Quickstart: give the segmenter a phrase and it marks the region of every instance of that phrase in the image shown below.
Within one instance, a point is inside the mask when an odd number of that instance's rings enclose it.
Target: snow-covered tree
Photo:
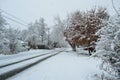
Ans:
[[[55,23],[52,30],[51,34],[50,38],[51,36],[51,40],[56,46],[57,47],[66,47],[67,45],[65,41],[64,35],[65,25],[64,21],[61,20],[60,17],[55,17]]]
[[[115,17],[111,17],[111,18],[108,22],[107,26],[104,27],[99,30],[96,34],[100,36],[99,42],[97,44],[96,49],[96,53],[93,55],[96,55],[102,59],[103,61],[102,65],[101,63],[101,68],[103,71],[102,78],[106,80],[119,80],[120,78],[120,16],[113,16]]]
[[[6,30],[6,38],[8,40],[8,43],[7,44],[9,45],[7,46],[9,50],[9,54],[13,54],[16,53],[20,51],[20,46],[19,46],[20,45],[18,41],[19,41],[18,38],[19,37],[18,34],[19,34],[19,31],[18,30],[15,30],[13,28],[9,28]],[[18,44],[19,44],[19,45]]]
[[[105,22],[109,17],[108,13],[107,13],[105,8],[99,8],[97,9],[93,9],[89,11],[85,12],[81,12],[79,11],[75,12],[71,15],[69,19],[70,19],[67,27],[64,32],[64,37],[65,35],[66,39],[69,43],[75,52],[76,48],[76,46],[82,45],[85,46],[90,46],[92,42],[97,41],[98,36],[97,36],[94,34],[98,31],[97,30],[104,26],[106,25],[104,24]]]
[[[40,39],[40,44],[41,44],[45,45],[46,43],[47,34],[46,30],[47,32],[46,26],[47,26],[44,19],[42,17],[37,24],[37,21],[35,25],[37,26],[38,34],[38,35]]]
[[[1,12],[0,15],[0,31],[1,31],[6,27],[4,25],[6,24],[6,20],[3,18]]]
[[[5,36],[5,28],[6,30],[5,26],[6,22],[4,18],[3,19],[1,12],[0,14],[0,53],[3,53],[4,47],[4,42],[6,41]]]
[[[29,28],[28,28],[26,40],[28,43],[28,44],[30,47],[35,49],[35,47],[36,49],[38,45],[46,45],[47,43],[47,35],[46,28],[46,24],[43,18],[39,18],[41,19],[39,21],[35,20],[37,21],[34,23],[29,24]]]
[[[0,39],[1,41],[5,33],[5,26],[6,22],[4,18],[2,16],[0,12]]]
[[[25,30],[20,31],[20,32],[19,36],[20,40],[25,41],[25,40],[27,36],[28,30],[27,29]]]
[[[32,24],[29,24],[29,26],[25,40],[27,43],[28,41],[28,46],[30,46],[32,48],[36,48],[37,38],[37,32],[35,26],[34,28],[34,24],[30,23]]]
[[[14,28],[8,28],[6,27],[8,23],[6,21],[2,16],[0,13],[0,53],[3,54],[12,54],[22,51],[24,51],[20,38],[19,31],[17,30],[12,29]]]

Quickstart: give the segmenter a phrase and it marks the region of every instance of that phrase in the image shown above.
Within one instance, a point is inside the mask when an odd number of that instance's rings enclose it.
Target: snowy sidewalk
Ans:
[[[77,56],[76,54],[71,51],[70,52],[68,51],[69,52],[64,52],[49,59],[33,67],[28,69],[29,70],[24,71],[17,75],[8,79],[9,80],[93,80],[91,76],[95,74],[95,73],[99,71],[97,67],[96,67],[99,63],[98,61],[92,58],[90,58],[86,56],[80,56],[82,55]]]

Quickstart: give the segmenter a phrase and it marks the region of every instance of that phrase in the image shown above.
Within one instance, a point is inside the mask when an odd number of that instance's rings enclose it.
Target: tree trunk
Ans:
[[[67,40],[72,49],[72,50],[76,52],[76,45],[71,43],[69,40]]]

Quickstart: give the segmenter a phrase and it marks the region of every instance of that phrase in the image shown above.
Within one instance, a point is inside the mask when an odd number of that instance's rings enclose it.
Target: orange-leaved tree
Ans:
[[[66,37],[66,41],[68,41],[68,42],[72,48],[74,52],[75,50],[76,52],[76,46],[90,46],[91,44],[92,43],[97,41],[98,37],[98,36],[95,35],[96,32],[104,26],[107,25],[106,22],[109,18],[109,14],[107,13],[106,8],[105,8],[99,7],[101,8],[95,9],[96,8],[89,10],[91,11],[83,12],[77,11],[73,13],[69,16],[67,26],[65,30],[64,31],[64,36]]]

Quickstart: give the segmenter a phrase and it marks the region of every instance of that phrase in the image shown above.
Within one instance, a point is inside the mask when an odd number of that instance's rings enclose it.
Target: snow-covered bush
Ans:
[[[100,37],[98,44],[97,42],[96,51],[95,55],[96,55],[102,59],[103,61],[102,65],[101,63],[102,74],[103,72],[102,76],[103,74],[105,75],[101,77],[106,80],[120,80],[120,16],[115,16],[111,18],[108,22],[107,26],[104,27],[99,30],[96,34],[100,36],[101,38]]]

